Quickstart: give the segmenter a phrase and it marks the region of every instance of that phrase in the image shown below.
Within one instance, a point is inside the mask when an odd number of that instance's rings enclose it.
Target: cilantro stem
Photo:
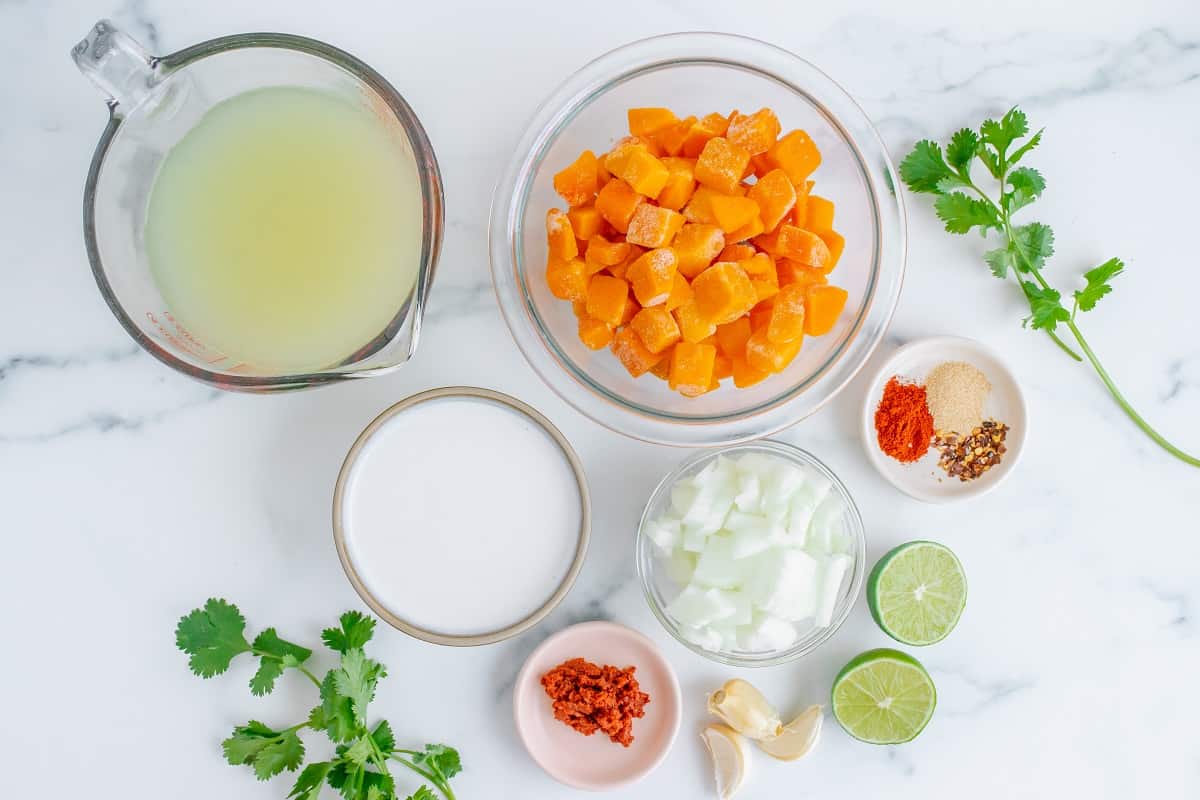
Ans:
[[[305,675],[319,690],[321,686],[321,681],[310,671],[302,665],[297,667],[301,673]]]
[[[390,755],[391,759],[404,766],[432,783],[445,796],[446,800],[456,800],[454,793],[446,783],[430,772],[425,770],[408,760],[397,755],[399,753],[414,756],[421,754],[411,750],[397,749],[392,751]]]

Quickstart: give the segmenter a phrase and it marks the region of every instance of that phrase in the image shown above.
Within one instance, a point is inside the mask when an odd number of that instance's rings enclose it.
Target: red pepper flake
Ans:
[[[886,454],[899,461],[907,463],[916,461],[923,457],[929,449],[934,435],[934,422],[927,404],[926,389],[921,385],[903,382],[893,375],[886,385],[874,418],[879,447]]]
[[[600,666],[581,658],[573,658],[545,673],[540,682],[553,702],[554,717],[587,737],[599,730],[608,735],[612,742],[629,747],[633,740],[632,720],[644,716],[644,706],[651,701],[649,695],[641,691],[632,666],[622,669],[609,665]]]

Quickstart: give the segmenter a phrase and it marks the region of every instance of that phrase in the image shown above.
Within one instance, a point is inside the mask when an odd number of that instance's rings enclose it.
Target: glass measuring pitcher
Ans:
[[[71,52],[76,65],[107,95],[110,117],[91,162],[84,195],[84,234],[89,260],[101,293],[120,323],[141,346],[167,365],[194,378],[223,389],[262,392],[308,387],[344,379],[389,373],[414,353],[441,243],[444,211],[441,178],[431,145],[413,110],[384,78],[354,56],[316,40],[276,33],[254,33],[217,38],[162,57],[151,55],[107,20],[99,22]],[[415,175],[419,199],[411,204],[420,219],[404,219],[418,240],[407,254],[383,251],[381,268],[416,272],[411,288],[399,288],[383,305],[378,324],[358,318],[358,325],[369,331],[346,355],[300,369],[282,368],[232,353],[191,324],[165,298],[147,242],[147,221],[155,183],[172,149],[218,105],[249,92],[283,87],[319,91],[368,112],[386,136],[387,153]],[[333,292],[314,297],[316,304],[345,302],[345,293]],[[353,307],[337,309],[340,317],[355,320]]]

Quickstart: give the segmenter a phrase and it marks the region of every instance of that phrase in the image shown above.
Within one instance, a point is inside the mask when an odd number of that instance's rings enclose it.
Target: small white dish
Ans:
[[[883,477],[901,491],[918,500],[929,503],[948,503],[982,495],[999,485],[1016,466],[1026,437],[1028,413],[1023,395],[1013,373],[995,352],[974,340],[957,337],[935,337],[915,341],[903,346],[882,364],[868,383],[863,405],[861,425],[862,440],[869,459]],[[894,376],[921,383],[937,364],[947,361],[960,361],[973,365],[985,374],[992,387],[984,408],[985,418],[991,418],[1010,426],[1005,443],[1007,450],[998,464],[975,480],[964,482],[947,474],[938,465],[938,450],[933,446],[921,460],[911,463],[902,463],[883,453],[878,445],[874,417],[888,380]]]

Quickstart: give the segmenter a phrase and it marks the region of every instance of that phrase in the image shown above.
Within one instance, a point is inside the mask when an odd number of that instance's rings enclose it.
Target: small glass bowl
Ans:
[[[778,431],[817,411],[853,378],[882,339],[898,300],[905,266],[906,240],[903,204],[893,189],[898,183],[886,149],[865,113],[840,86],[818,69],[792,53],[754,39],[715,33],[682,33],[640,40],[603,55],[569,78],[537,111],[494,192],[489,235],[492,273],[501,311],[520,350],[543,381],[575,408],[611,430],[650,442],[703,447],[747,441]],[[580,342],[571,304],[553,297],[546,284],[546,211],[564,205],[553,189],[553,177],[587,148],[601,154],[625,133],[627,108],[667,104],[683,115],[772,107],[786,130],[803,127],[819,146],[824,161],[814,174],[817,192],[837,203],[837,227],[847,245],[831,280],[849,292],[846,310],[830,334],[810,338],[787,370],[752,387],[737,390],[728,385],[697,398],[684,398],[650,375],[634,379],[608,350],[592,351]]]
[[[641,517],[636,544],[636,566],[646,599],[653,613],[672,636],[693,652],[720,663],[737,667],[754,667],[771,666],[789,662],[812,652],[833,635],[846,619],[860,591],[865,571],[865,535],[861,517],[846,487],[834,473],[813,455],[797,447],[777,441],[763,440],[699,453],[688,459],[661,481],[652,494]],[[844,501],[844,522],[851,540],[853,564],[850,579],[844,582],[844,590],[837,602],[831,623],[828,627],[802,629],[800,638],[786,649],[771,651],[707,650],[685,639],[680,630],[680,624],[666,613],[666,606],[682,588],[665,574],[664,565],[645,529],[648,521],[661,515],[671,503],[671,488],[681,479],[696,474],[716,457],[740,455],[748,453],[762,453],[784,459],[797,466],[815,470],[831,482],[833,489]]]

